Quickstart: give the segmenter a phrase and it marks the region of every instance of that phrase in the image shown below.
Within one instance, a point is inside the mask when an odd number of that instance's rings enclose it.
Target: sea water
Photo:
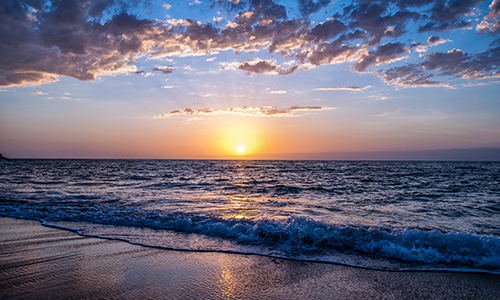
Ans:
[[[322,161],[260,161],[204,160],[38,160],[23,159],[0,163],[0,215],[4,216],[40,220],[46,225],[73,230],[83,235],[124,240],[131,243],[162,248],[193,251],[215,251],[265,255],[284,258],[337,263],[375,269],[404,270],[449,270],[500,273],[500,162]]]

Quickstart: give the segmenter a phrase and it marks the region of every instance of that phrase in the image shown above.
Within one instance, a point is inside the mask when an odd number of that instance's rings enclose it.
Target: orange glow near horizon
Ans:
[[[261,146],[265,143],[266,137],[262,136],[257,128],[255,128],[255,124],[246,124],[238,123],[238,124],[229,128],[224,126],[224,127],[218,129],[219,133],[216,138],[215,142],[221,154],[228,157],[234,157],[236,156],[241,158],[247,155],[261,154],[263,150]]]

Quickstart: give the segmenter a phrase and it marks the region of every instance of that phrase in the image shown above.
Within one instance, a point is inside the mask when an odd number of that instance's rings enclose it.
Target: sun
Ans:
[[[236,149],[239,154],[243,154],[245,150],[243,146],[238,146],[240,147],[236,147],[238,148]]]

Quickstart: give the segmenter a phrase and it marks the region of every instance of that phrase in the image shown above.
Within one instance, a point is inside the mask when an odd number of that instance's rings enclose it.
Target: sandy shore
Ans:
[[[219,253],[205,253],[170,251],[137,246],[122,242],[83,237],[72,232],[44,227],[39,222],[6,218],[0,218],[0,299],[309,299],[500,299],[500,275],[470,274],[447,272],[396,272],[374,271],[329,264],[299,262],[249,255],[239,255]]]

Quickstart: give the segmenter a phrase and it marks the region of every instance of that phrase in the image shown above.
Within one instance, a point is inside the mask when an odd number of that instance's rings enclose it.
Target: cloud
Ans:
[[[248,72],[248,74],[253,73],[257,74],[268,73],[280,75],[287,75],[291,74],[297,70],[298,66],[287,68],[278,68],[274,61],[266,61],[262,60],[252,65],[251,62],[245,62],[239,65],[237,69],[243,70]]]
[[[174,88],[174,86],[161,86],[162,89],[170,89]]]
[[[354,70],[361,72],[365,72],[368,67],[373,66],[390,63],[402,59],[401,54],[405,54],[409,52],[409,49],[404,45],[398,42],[399,43],[387,43],[381,46],[375,51],[371,51],[361,56],[361,60],[357,62],[354,66]]]
[[[0,17],[0,44],[2,51],[0,58],[0,85],[4,86],[23,85],[35,85],[57,81],[57,76],[67,76],[87,81],[96,79],[97,75],[107,75],[135,71],[135,67],[130,61],[137,53],[141,49],[146,28],[151,26],[154,22],[147,20],[140,20],[133,16],[126,13],[115,15],[103,24],[89,18],[99,18],[108,7],[97,7],[98,2],[88,2],[70,0],[66,1],[52,1],[50,6],[46,5],[46,1],[29,2],[38,8],[33,10],[22,2],[14,0],[1,4]]]
[[[278,90],[276,91],[270,91],[270,94],[285,94],[288,92],[284,90]]]
[[[40,91],[35,90],[34,92],[33,90],[33,94],[43,95],[47,95],[48,94]]]
[[[450,40],[444,39],[438,36],[430,36],[427,40],[427,44],[417,43],[415,42],[410,45],[410,49],[414,49],[418,52],[421,53],[426,52],[428,47],[430,46],[434,46],[442,44],[448,42],[452,41]]]
[[[160,72],[165,75],[170,74],[175,70],[175,68],[168,66],[157,66],[153,68],[152,71],[156,72]]]
[[[500,77],[500,72],[498,69],[498,62],[500,59],[500,45],[495,48],[476,54],[475,56],[465,53],[459,49],[453,49],[445,53],[441,52],[437,52],[428,54],[424,63],[422,63],[422,68],[426,70],[439,71],[443,75],[448,75],[455,76],[470,80],[489,78],[495,78]]]
[[[481,33],[495,34],[500,32],[500,0],[493,0],[490,6],[489,5],[490,12],[486,13],[484,17],[480,24],[477,25],[476,29]]]
[[[473,11],[474,7],[485,0],[449,0],[447,1],[434,1],[430,9],[430,21],[419,27],[418,32],[439,31],[448,31],[454,29],[461,29],[471,27],[471,22],[462,18],[469,16]]]
[[[42,72],[35,72],[13,71],[6,71],[0,70],[0,86],[10,87],[11,86],[39,85],[41,84],[54,82],[59,81],[57,77],[53,75]],[[0,57],[0,61],[2,60]]]
[[[434,76],[431,74],[427,74],[421,70],[419,68],[417,65],[408,65],[406,66],[394,67],[384,71],[379,71],[377,76],[379,76],[384,82],[391,83],[404,87],[445,87],[452,88],[453,86],[449,84],[445,84],[441,82],[430,80],[430,78]]]
[[[384,71],[378,69],[377,74],[383,81],[406,87],[427,86],[436,86],[452,88],[455,86],[430,79],[437,75],[442,76],[449,76],[461,78],[467,80],[477,80],[491,78],[500,78],[500,73],[498,69],[498,62],[500,59],[500,40],[497,47],[473,55],[466,53],[459,49],[453,49],[447,52],[434,52],[423,56],[423,61],[418,64],[410,64],[403,66],[390,68]],[[474,84],[460,86],[469,86]]]
[[[353,86],[337,87],[333,87],[317,88],[316,90],[324,91],[339,90],[359,91],[372,87],[368,85],[369,86]]]
[[[185,108],[181,110],[173,110],[167,113],[155,115],[155,118],[164,118],[176,115],[200,116],[219,115],[224,115],[224,114],[245,116],[264,117],[295,117],[300,116],[295,112],[306,111],[315,111],[330,110],[335,108],[330,107],[312,106],[294,106],[284,107],[264,106],[260,107],[256,106],[242,106],[244,107],[228,108],[218,110],[214,110],[210,108],[206,108],[195,110],[189,108]]]
[[[471,16],[481,7],[482,0],[453,0],[433,1],[427,0],[351,1],[343,6],[324,0],[297,0],[297,8],[301,16],[289,13],[295,9],[269,0],[236,1],[212,0],[207,7],[221,7],[228,25],[220,24],[220,17],[214,17],[212,23],[191,19],[171,19],[164,21],[139,17],[131,12],[149,2],[136,0],[92,1],[70,0],[12,0],[0,3],[0,86],[36,85],[54,82],[62,75],[89,82],[101,76],[129,73],[146,74],[134,65],[141,56],[153,59],[199,55],[212,55],[225,51],[253,53],[265,51],[286,61],[294,61],[293,66],[283,62],[281,66],[274,60],[251,60],[239,63],[235,68],[254,74],[288,75],[300,70],[304,71],[325,64],[350,63],[354,72],[371,73],[385,80],[399,74],[390,64],[402,59],[412,49],[422,53],[422,63],[415,63],[419,78],[413,70],[398,81],[429,84],[434,81],[430,79],[437,71],[442,76],[456,76],[466,79],[496,77],[499,71],[498,48],[494,45],[483,52],[465,54],[457,65],[443,60],[453,58],[452,54],[423,54],[429,47],[449,41],[439,37],[441,33],[472,26]],[[495,35],[500,28],[500,0],[494,0],[476,29],[478,33]],[[416,28],[421,32],[433,32],[426,44],[416,43],[409,46],[394,40]],[[323,9],[336,9],[339,13],[331,14],[323,21],[312,23],[309,17]],[[387,65],[387,76],[372,72],[370,67]],[[152,71],[170,75],[175,68],[158,66]],[[171,5],[165,3],[163,7],[170,10]]]
[[[299,10],[303,15],[309,15],[318,11],[322,8],[326,6],[331,3],[331,0],[316,0],[318,1],[310,0],[298,0]]]
[[[433,46],[441,44],[448,42],[450,42],[450,40],[446,40],[438,36],[432,36],[427,39],[427,43],[431,46]]]
[[[383,38],[393,38],[398,37],[405,33],[405,27],[408,22],[417,20],[422,16],[417,12],[411,11],[401,6],[394,13],[391,9],[391,1],[354,1],[352,5],[347,6],[344,10],[343,14],[337,14],[336,17],[342,18],[346,16],[349,21],[349,27],[353,30],[361,28],[366,33],[365,38],[369,39],[367,46],[377,46]]]

